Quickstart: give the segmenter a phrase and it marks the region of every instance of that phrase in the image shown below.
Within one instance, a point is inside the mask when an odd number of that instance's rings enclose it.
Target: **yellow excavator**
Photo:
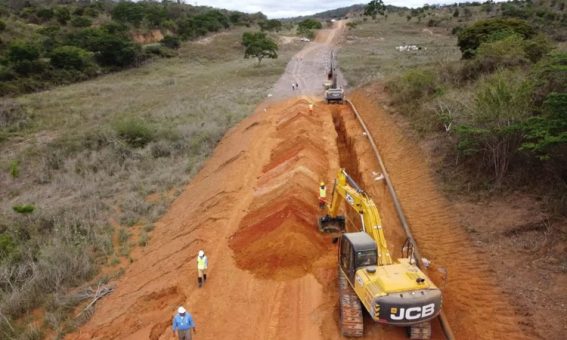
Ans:
[[[364,328],[361,303],[374,321],[384,324],[407,327],[409,338],[414,339],[429,339],[431,335],[431,321],[440,313],[442,305],[442,295],[440,289],[416,266],[412,250],[405,247],[401,258],[393,261],[386,242],[379,212],[374,202],[342,168],[335,179],[331,201],[327,206],[327,214],[319,219],[319,229],[324,232],[338,232],[338,274],[340,302],[340,326],[343,336],[358,337],[363,336]],[[338,215],[343,199],[361,219],[356,232],[345,232],[345,217]]]

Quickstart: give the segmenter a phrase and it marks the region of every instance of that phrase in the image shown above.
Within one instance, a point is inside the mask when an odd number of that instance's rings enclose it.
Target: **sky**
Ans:
[[[333,0],[258,0],[185,0],[184,3],[196,5],[195,4],[240,11],[252,13],[261,12],[265,14],[270,18],[282,18],[309,15],[324,11],[357,4],[366,3],[370,1],[363,0],[357,1]],[[433,4],[462,2],[466,2],[469,0],[388,0],[383,1],[388,5],[392,5],[410,7],[421,7],[426,3]]]

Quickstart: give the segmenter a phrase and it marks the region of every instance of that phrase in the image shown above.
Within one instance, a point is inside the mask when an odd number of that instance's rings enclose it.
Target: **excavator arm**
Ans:
[[[341,204],[343,200],[359,214],[361,221],[363,231],[370,235],[376,243],[378,250],[378,265],[387,265],[392,264],[392,260],[383,231],[381,219],[377,207],[373,201],[346,172],[344,169],[340,169],[335,179],[332,196],[327,215],[321,218],[319,222],[321,229],[325,229],[328,225],[344,224],[344,217],[338,215]]]

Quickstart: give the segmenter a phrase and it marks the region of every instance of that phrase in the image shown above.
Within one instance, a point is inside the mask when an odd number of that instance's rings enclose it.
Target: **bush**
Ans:
[[[479,20],[471,26],[466,28],[459,32],[458,37],[458,45],[462,53],[463,59],[472,58],[476,53],[477,48],[483,43],[502,39],[510,35],[516,34],[525,39],[528,39],[534,36],[537,31],[526,22],[522,20],[514,19],[488,19],[486,20]]]
[[[414,69],[406,72],[400,77],[387,83],[388,90],[392,93],[394,103],[412,102],[416,102],[422,98],[430,96],[438,93],[442,90],[436,75],[433,71],[425,69]]]
[[[144,46],[144,52],[148,55],[154,55],[162,57],[169,58],[173,57],[177,54],[170,49],[166,48],[163,46],[159,44],[150,44],[152,45],[148,45]]]
[[[532,39],[526,40],[524,46],[525,55],[532,63],[536,63],[540,60],[552,50],[552,46],[550,42],[546,37],[542,35],[538,35]]]
[[[505,67],[514,66],[526,63],[528,60],[526,57],[524,49],[524,41],[522,37],[516,34],[512,34],[506,38],[492,42],[482,43],[479,47],[475,58],[482,67],[482,71],[486,71],[491,72],[500,67]]]
[[[174,49],[178,49],[180,46],[180,40],[179,38],[174,36],[166,35],[163,40],[159,43],[162,45],[169,48]]]
[[[122,120],[121,120],[114,124],[114,129],[120,139],[122,140],[132,147],[138,148],[143,147],[153,140],[154,140],[155,136],[155,132],[148,123],[138,118],[127,118]]]
[[[19,205],[13,206],[13,210],[18,213],[21,214],[31,214],[35,209],[36,208],[32,205],[27,204],[25,205]]]
[[[66,25],[67,22],[71,19],[71,15],[69,9],[66,7],[60,7],[55,10],[55,16],[58,22],[62,25]]]
[[[113,8],[111,13],[112,19],[121,22],[126,23],[130,23],[138,27],[144,18],[144,10],[143,5],[138,3],[125,1],[119,3]]]
[[[78,17],[74,17],[71,21],[72,26],[77,27],[88,27],[92,25],[92,21],[88,18],[80,16],[76,16]]]
[[[14,42],[9,46],[7,54],[8,60],[13,63],[17,63],[23,61],[34,61],[38,59],[40,55],[40,51],[38,47],[34,44],[27,42]]]
[[[305,19],[298,24],[298,29],[300,30],[305,29],[309,30],[314,29],[321,29],[322,27],[322,25],[320,21],[313,19]]]
[[[138,55],[139,57],[140,48],[135,44],[120,37],[111,35],[103,35],[96,41],[95,56],[98,63],[104,66],[112,66],[125,67],[131,65],[136,62]]]
[[[0,21],[0,32],[4,31],[6,28],[7,27],[5,22],[1,20]]]
[[[72,46],[63,46],[57,48],[52,52],[50,60],[51,65],[56,68],[65,69],[73,69],[81,71],[85,69],[89,66],[91,57],[87,51],[78,47]]]
[[[510,71],[500,71],[481,80],[475,89],[474,98],[474,104],[463,123],[458,126],[456,130],[458,141],[457,148],[463,157],[479,167],[479,170],[484,170],[491,174],[497,186],[501,184],[508,172],[522,142],[522,132],[524,123],[528,120],[531,114],[532,104],[530,97],[531,88],[529,83],[522,74],[514,73]]]

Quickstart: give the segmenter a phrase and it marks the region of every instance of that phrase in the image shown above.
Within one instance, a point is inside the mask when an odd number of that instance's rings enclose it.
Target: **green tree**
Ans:
[[[364,15],[370,16],[375,20],[378,14],[379,15],[384,15],[385,11],[385,6],[382,0],[372,0],[367,4],[365,8]]]
[[[274,59],[278,57],[277,50],[278,52],[278,47],[275,41],[274,41],[263,32],[244,32],[242,39],[242,44],[245,48],[245,52],[244,57],[247,58],[254,57],[258,59],[258,63],[260,64],[263,58],[270,58]]]
[[[513,34],[517,34],[526,39],[533,37],[537,31],[525,21],[517,19],[488,19],[486,20],[479,20],[472,25],[460,31],[458,35],[458,45],[462,53],[463,58],[467,59],[473,57],[481,43],[489,41],[493,41],[501,39]]]

